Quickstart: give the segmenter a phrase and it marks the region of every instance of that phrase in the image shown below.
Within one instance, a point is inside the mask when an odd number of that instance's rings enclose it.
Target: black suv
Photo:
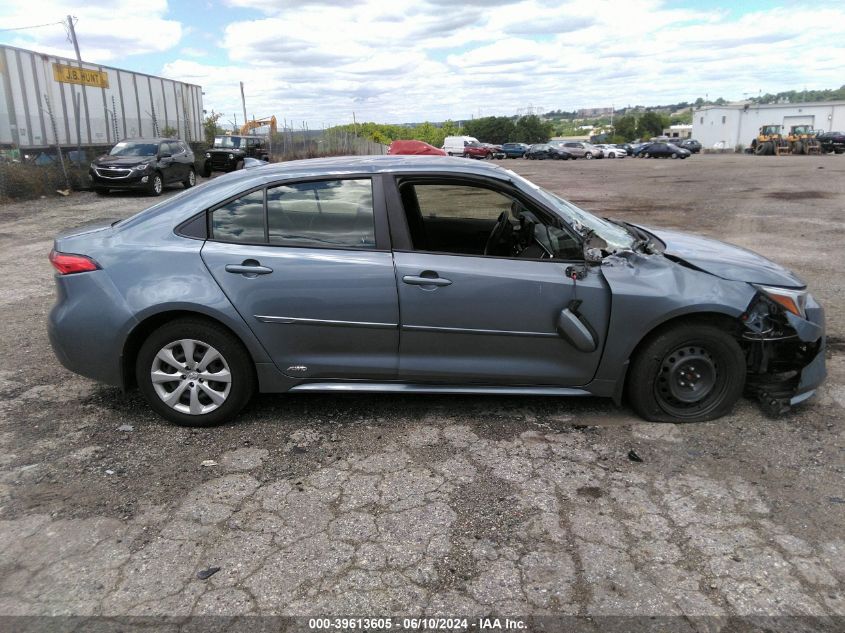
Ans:
[[[258,136],[216,136],[213,147],[206,152],[202,175],[207,178],[215,171],[228,172],[243,169],[247,157],[255,158],[266,162],[269,158],[266,138]]]
[[[98,194],[105,194],[114,189],[141,189],[154,196],[161,195],[165,185],[173,183],[181,183],[187,188],[194,186],[196,182],[193,153],[187,144],[179,139],[167,138],[154,138],[150,139],[126,139],[116,144],[107,155],[100,156],[90,164],[89,173],[94,191]]]
[[[698,153],[701,151],[702,147],[701,143],[694,139],[686,139],[676,144],[680,147],[688,150],[692,153]]]
[[[826,153],[834,152],[838,154],[845,153],[845,133],[832,131],[830,132],[826,132],[818,135],[817,138],[821,145],[822,151]]]

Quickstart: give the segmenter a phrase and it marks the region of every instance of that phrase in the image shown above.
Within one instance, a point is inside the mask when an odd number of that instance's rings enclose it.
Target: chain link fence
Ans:
[[[41,152],[28,156],[17,150],[0,151],[0,202],[48,197],[66,193],[70,190],[89,190],[91,186],[88,170],[90,162],[97,156],[107,152],[109,147],[97,147],[78,150],[65,148],[60,158],[57,153]],[[387,146],[357,136],[344,131],[297,129],[287,128],[269,137],[272,163],[293,160],[329,156],[386,154]],[[197,173],[201,173],[208,145],[204,143],[189,143],[195,155],[195,166]]]

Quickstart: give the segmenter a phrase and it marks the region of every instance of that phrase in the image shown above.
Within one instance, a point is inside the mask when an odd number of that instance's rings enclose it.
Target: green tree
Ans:
[[[625,115],[617,119],[614,126],[616,135],[623,137],[627,141],[634,140],[637,136],[637,123],[636,118],[632,115]]]
[[[222,115],[221,113],[217,113],[212,110],[211,114],[205,117],[203,121],[203,126],[206,142],[210,144],[214,143],[214,137],[225,132],[222,128],[218,126],[218,121]]]
[[[653,111],[648,111],[641,116],[637,124],[637,135],[641,137],[647,136],[651,137],[661,135],[665,127],[668,127],[669,119],[665,116]]]
[[[670,123],[673,125],[682,124],[688,125],[692,123],[692,110],[688,110],[679,114],[672,116]]]
[[[528,143],[542,143],[548,141],[552,134],[553,126],[552,122],[542,121],[537,115],[528,115],[518,119],[514,127],[514,136],[509,140]]]
[[[178,134],[178,130],[174,128],[169,126],[165,126],[161,131],[161,136],[165,138],[175,138]]]
[[[508,117],[498,117],[492,116],[472,120],[467,122],[464,127],[467,135],[473,136],[484,142],[500,144],[513,140],[515,129],[514,122]]]

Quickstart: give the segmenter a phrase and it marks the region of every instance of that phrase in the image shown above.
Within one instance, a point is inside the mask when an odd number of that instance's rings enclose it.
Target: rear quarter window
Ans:
[[[250,193],[224,204],[212,211],[212,238],[220,241],[248,243],[265,243],[264,193],[262,189]]]

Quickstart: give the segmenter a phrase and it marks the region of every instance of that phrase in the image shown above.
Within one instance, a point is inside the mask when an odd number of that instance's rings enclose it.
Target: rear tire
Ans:
[[[189,169],[189,173],[185,181],[183,181],[183,185],[186,189],[195,186],[196,182],[196,173],[193,167]]]
[[[718,418],[728,413],[742,394],[746,377],[745,357],[737,341],[727,332],[713,325],[699,322],[675,325],[656,333],[647,339],[633,360],[628,376],[627,387],[629,402],[637,413],[646,420],[661,422],[699,422]]]
[[[253,361],[244,347],[236,338],[221,326],[201,319],[183,318],[168,323],[155,330],[143,343],[136,358],[135,372],[140,390],[154,411],[169,421],[179,425],[200,427],[213,426],[233,419],[249,401],[255,389],[255,370]],[[221,358],[203,371],[197,371],[205,349],[213,349]],[[184,373],[160,360],[159,352],[174,344],[171,357],[184,367]],[[178,342],[183,340],[195,342],[193,359],[188,359],[184,348]],[[192,391],[196,392],[197,408],[214,408],[205,413],[190,413],[183,410],[194,406]],[[228,388],[222,402],[218,404],[207,395],[212,389],[216,393],[223,393],[227,384]],[[182,391],[171,405],[163,400],[181,387]],[[167,381],[161,369],[173,370],[174,381]],[[154,370],[158,377],[164,376],[165,380],[154,383],[151,375]],[[229,382],[213,380],[215,374],[224,379],[227,370]],[[199,375],[190,383],[191,370]],[[207,389],[203,390],[200,384],[204,376]]]

